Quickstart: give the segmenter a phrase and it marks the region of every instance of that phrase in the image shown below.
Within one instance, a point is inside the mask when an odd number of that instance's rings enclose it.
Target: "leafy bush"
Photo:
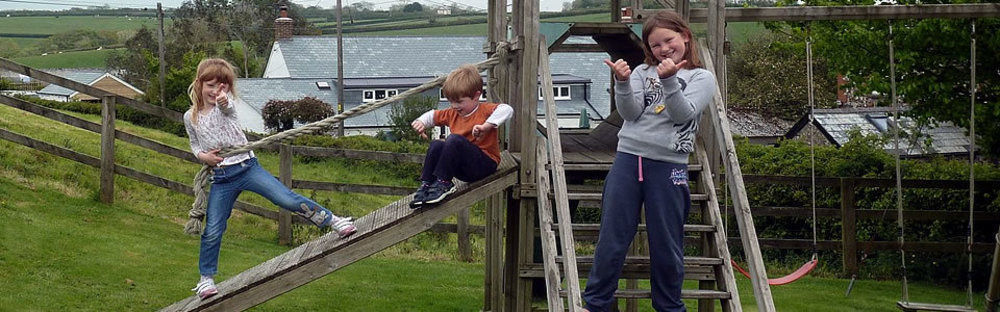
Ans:
[[[420,136],[411,126],[412,121],[416,119],[426,112],[437,108],[438,99],[430,96],[418,97],[420,96],[412,96],[405,99],[402,103],[398,102],[393,103],[389,115],[393,131],[397,137],[404,140],[416,141],[423,140]],[[432,129],[426,129],[425,131],[429,136]]]
[[[839,149],[831,146],[815,146],[815,175],[823,177],[895,178],[895,158],[880,148],[885,140],[875,135],[863,136],[854,131],[849,142]],[[810,176],[810,150],[808,144],[797,140],[782,141],[777,147],[750,144],[747,140],[738,140],[737,147],[743,174],[799,176]],[[898,239],[899,230],[893,217],[896,213],[896,197],[894,188],[859,188],[854,189],[858,209],[875,209],[884,211],[881,218],[857,220],[857,241],[894,241]],[[927,253],[907,252],[908,279],[932,281],[958,286],[965,284],[964,264],[968,261],[964,253]],[[811,191],[809,185],[797,186],[762,184],[747,184],[747,192],[751,207],[811,207]],[[907,210],[935,210],[968,211],[968,190],[954,190],[903,188],[903,207]],[[901,161],[901,171],[903,179],[923,179],[968,180],[968,161],[961,159],[950,160],[938,157],[927,159],[905,159]],[[964,242],[968,231],[967,220],[906,221],[906,241]],[[754,217],[760,238],[812,239],[811,215],[799,217]],[[901,274],[898,252],[891,250],[858,252],[864,258],[860,264],[860,278],[899,278]],[[764,249],[765,260],[784,259],[782,264],[795,267],[811,255],[811,251]],[[975,211],[1000,212],[1000,190],[977,189]],[[841,240],[841,219],[819,217],[817,223],[818,240]],[[840,208],[840,193],[838,188],[817,187],[816,204],[818,208]],[[976,180],[1000,180],[1000,168],[990,163],[976,163]],[[839,251],[819,251],[825,268],[835,272],[840,272],[842,255]],[[977,223],[974,239],[978,242],[991,242],[997,226]],[[974,272],[989,272],[989,259],[981,254],[975,254]],[[985,285],[986,274],[975,274],[976,285]],[[736,225],[733,219],[728,226],[735,232]],[[734,256],[743,255],[734,251]]]
[[[271,100],[267,102],[261,112],[266,127],[276,132],[284,131],[294,128],[294,122],[307,123],[318,121],[333,115],[334,111],[330,105],[312,97],[306,97],[296,101],[289,101]]]

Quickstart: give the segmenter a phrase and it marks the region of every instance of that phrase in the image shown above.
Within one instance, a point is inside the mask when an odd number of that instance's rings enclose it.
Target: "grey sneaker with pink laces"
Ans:
[[[214,283],[214,280],[210,278],[206,279],[202,279],[192,290],[203,300],[213,296],[217,294],[218,292],[217,288]]]
[[[340,237],[346,237],[354,234],[357,230],[353,222],[352,223],[352,218],[348,217],[340,218],[342,217],[333,216],[330,223],[330,227],[337,232]]]

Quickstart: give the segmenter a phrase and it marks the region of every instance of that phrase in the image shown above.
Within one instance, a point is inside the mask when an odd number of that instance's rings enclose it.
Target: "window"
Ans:
[[[316,82],[317,89],[331,89],[331,87],[329,83],[324,81],[320,81]]]
[[[397,89],[376,89],[372,90],[363,90],[362,102],[365,103],[373,102],[397,95],[398,91]]]
[[[439,88],[439,101],[444,102],[449,102],[449,101],[446,97],[443,91],[443,88]],[[484,86],[479,101],[486,101],[487,99],[487,88],[488,87]]]
[[[553,89],[553,94],[554,100],[571,100],[570,90],[571,90],[569,85],[554,85],[552,91]],[[538,93],[538,100],[545,100],[539,86]]]

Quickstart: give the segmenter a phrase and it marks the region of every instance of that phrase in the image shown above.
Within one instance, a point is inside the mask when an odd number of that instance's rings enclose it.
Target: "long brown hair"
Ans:
[[[676,32],[687,38],[688,42],[685,45],[686,50],[683,59],[688,61],[684,68],[690,69],[703,67],[698,55],[693,49],[696,45],[696,40],[688,25],[680,15],[673,11],[667,10],[660,10],[658,13],[648,18],[643,25],[642,38],[643,46],[642,46],[645,56],[645,63],[651,66],[656,66],[659,64],[649,46],[648,37],[654,28],[665,28]]]
[[[191,119],[192,123],[196,125],[200,112],[204,107],[204,99],[202,98],[203,82],[215,80],[219,83],[223,83],[229,86],[229,90],[234,96],[236,95],[235,80],[236,77],[234,68],[230,63],[223,59],[217,58],[209,58],[201,61],[198,65],[195,78],[189,87],[188,92],[191,103],[191,111],[192,109]]]

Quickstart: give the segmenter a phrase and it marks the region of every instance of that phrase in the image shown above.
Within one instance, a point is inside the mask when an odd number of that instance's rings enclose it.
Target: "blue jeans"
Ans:
[[[425,182],[432,182],[436,179],[448,181],[454,178],[467,182],[474,182],[484,178],[496,172],[498,164],[477,146],[462,136],[455,134],[451,134],[444,140],[435,140],[431,142],[425,158],[421,176],[421,180]]]
[[[245,189],[261,195],[283,209],[298,213],[304,212],[300,205],[304,204],[310,207],[318,207],[332,215],[328,210],[311,200],[294,192],[281,183],[273,176],[260,166],[256,158],[251,158],[240,163],[224,167],[212,169],[212,185],[208,198],[208,202],[205,219],[205,225],[201,238],[199,265],[200,275],[211,276],[217,273],[219,255],[222,237],[235,202],[239,194]]]
[[[587,310],[594,312],[610,311],[628,248],[635,236],[640,217],[640,209],[645,206],[651,267],[651,292],[653,308],[657,311],[686,312],[680,297],[684,275],[683,256],[683,227],[691,206],[687,165],[645,159],[628,153],[618,152],[606,179],[603,194],[601,224],[593,264],[583,296]]]

